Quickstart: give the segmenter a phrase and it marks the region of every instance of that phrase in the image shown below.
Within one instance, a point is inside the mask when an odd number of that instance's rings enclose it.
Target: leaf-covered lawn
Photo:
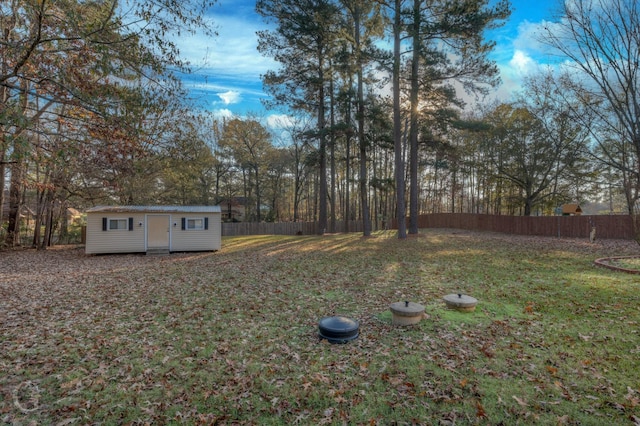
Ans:
[[[365,425],[410,424],[640,424],[640,283],[637,276],[594,267],[594,258],[638,254],[636,242],[530,238],[446,230],[425,230],[421,236],[399,241],[391,231],[363,239],[359,234],[316,237],[261,236],[225,238],[220,252],[172,254],[161,258],[136,255],[84,256],[82,249],[61,248],[45,251],[0,252],[0,422],[12,424],[361,424]],[[316,337],[321,317],[341,314],[360,320],[360,338],[343,345],[330,344]],[[388,304],[408,300],[424,304],[427,317],[414,327],[392,327]],[[447,311],[441,297],[461,291],[480,300],[475,313]]]

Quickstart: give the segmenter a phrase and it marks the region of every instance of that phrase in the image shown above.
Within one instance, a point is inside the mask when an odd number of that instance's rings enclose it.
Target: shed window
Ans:
[[[109,219],[108,222],[108,230],[128,230],[129,228],[128,224],[128,220],[125,218],[121,219]]]
[[[187,218],[186,221],[186,229],[189,230],[200,230],[204,229],[204,219],[202,218]]]

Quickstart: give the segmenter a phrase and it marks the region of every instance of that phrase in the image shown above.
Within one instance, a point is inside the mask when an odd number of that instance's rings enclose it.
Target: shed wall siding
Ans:
[[[137,213],[93,213],[87,215],[87,228],[85,249],[85,253],[89,254],[108,253],[122,253],[145,252],[145,235],[144,226],[138,226],[139,222],[144,222],[144,215]],[[133,230],[112,230],[102,231],[102,218],[104,217],[111,219],[124,219],[133,218]]]
[[[87,227],[85,249],[85,254],[122,253],[146,252],[146,237],[145,229],[147,225],[146,218],[147,214],[155,214],[157,213],[134,212],[96,212],[87,214]],[[170,251],[212,251],[221,249],[221,213],[174,213],[168,213],[170,217]],[[124,219],[133,218],[133,230],[102,230],[102,221],[104,217],[111,219]],[[206,218],[208,222],[208,229],[190,230],[181,230],[181,218],[190,219]],[[139,226],[140,221],[143,225]]]
[[[171,251],[195,251],[220,250],[221,246],[221,214],[217,213],[197,214],[186,214],[176,213],[172,215],[172,222],[178,225],[172,228],[171,245]],[[190,219],[196,219],[208,217],[208,229],[192,230],[181,230],[181,218]]]

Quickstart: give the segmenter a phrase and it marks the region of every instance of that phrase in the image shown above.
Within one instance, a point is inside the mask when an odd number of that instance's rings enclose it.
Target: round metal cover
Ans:
[[[470,296],[462,294],[450,294],[443,297],[443,299],[449,308],[456,309],[462,311],[470,311],[474,310],[478,301],[474,298]]]
[[[422,316],[426,308],[422,305],[417,303],[405,301],[406,302],[395,302],[390,305],[390,310],[395,314],[401,316],[407,316],[411,317],[416,316]]]
[[[425,307],[417,303],[406,301],[400,302],[393,303],[389,306],[392,313],[392,325],[407,326],[417,324],[423,318]]]
[[[332,317],[324,317],[319,322],[319,336],[324,339],[328,340],[331,343],[345,343],[358,337],[359,333],[359,322],[343,316],[334,316]]]

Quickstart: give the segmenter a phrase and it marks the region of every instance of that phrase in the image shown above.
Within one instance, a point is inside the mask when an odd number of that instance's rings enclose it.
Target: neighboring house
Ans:
[[[245,220],[246,210],[245,206],[247,201],[245,197],[235,197],[231,198],[225,199],[217,205],[221,210],[222,220],[226,222],[240,222]]]
[[[20,217],[28,221],[36,217],[36,213],[38,209],[37,203],[33,196],[26,198],[25,203],[20,206],[19,213]],[[82,213],[76,209],[70,207],[65,209],[66,219],[69,223],[82,220]],[[9,216],[9,192],[5,191],[3,200],[3,204],[1,207],[1,221],[7,221]],[[59,202],[55,204],[59,207]]]
[[[163,253],[187,251],[213,251],[221,249],[221,212],[219,206],[103,206],[92,208],[86,211],[87,219],[85,253],[89,254],[110,253],[134,253],[138,252],[155,253]]]
[[[8,221],[10,208],[9,207],[9,201],[10,199],[8,190],[5,190],[4,193],[3,203],[0,207],[0,224],[5,221]],[[35,217],[35,207],[22,204],[20,207],[19,213],[20,217],[29,220]]]
[[[78,222],[79,223],[82,219],[82,214],[79,210],[70,207],[65,210],[66,218],[69,224],[70,223]]]
[[[233,197],[225,199],[218,204],[221,210],[222,218],[223,222],[241,222],[247,220],[247,211],[255,212],[255,204],[249,205],[251,202],[249,198],[245,197]],[[263,220],[268,215],[271,210],[271,208],[267,205],[262,204],[260,208],[261,210],[261,215]]]
[[[580,215],[582,214],[582,210],[578,204],[564,204],[562,207],[562,215],[565,216],[569,216]]]

